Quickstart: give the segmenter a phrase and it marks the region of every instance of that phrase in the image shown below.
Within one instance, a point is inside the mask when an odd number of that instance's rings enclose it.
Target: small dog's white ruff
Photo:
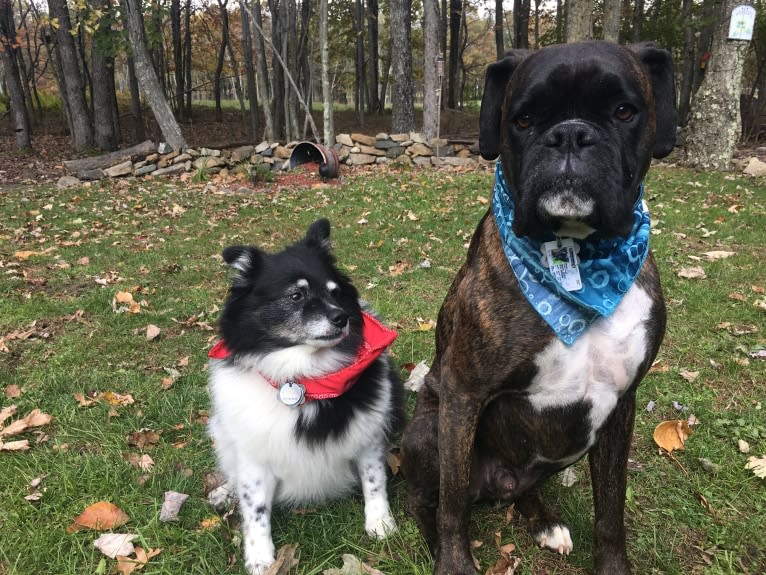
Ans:
[[[546,547],[560,554],[569,555],[573,549],[573,544],[569,530],[565,525],[558,524],[540,533],[536,536],[536,540],[541,547]]]
[[[369,410],[358,412],[340,437],[334,435],[310,445],[295,434],[297,420],[302,412],[305,423],[317,415],[316,404],[308,403],[298,409],[281,404],[274,388],[253,368],[254,362],[245,361],[238,365],[214,361],[210,368],[210,390],[213,408],[208,430],[214,441],[220,469],[228,482],[211,492],[207,500],[218,509],[227,508],[236,493],[242,517],[243,543],[246,568],[251,575],[262,575],[275,558],[270,525],[272,501],[294,505],[321,501],[345,494],[361,482],[365,505],[365,529],[371,536],[381,538],[397,529],[389,508],[386,488],[385,437],[391,395],[390,384],[380,385],[380,395]],[[279,352],[279,362],[257,362],[264,366],[306,366],[311,363],[309,346],[297,346]],[[327,357],[328,364],[339,360]]]

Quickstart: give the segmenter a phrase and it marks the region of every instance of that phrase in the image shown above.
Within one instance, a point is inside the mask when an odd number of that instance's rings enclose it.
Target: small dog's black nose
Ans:
[[[338,309],[339,310],[331,310],[328,316],[331,323],[335,326],[340,328],[345,327],[348,321],[348,314],[342,310]]]
[[[578,121],[567,121],[553,127],[546,135],[544,141],[546,146],[556,148],[563,148],[567,150],[583,148],[597,144],[598,138],[598,134],[595,128],[584,122]]]

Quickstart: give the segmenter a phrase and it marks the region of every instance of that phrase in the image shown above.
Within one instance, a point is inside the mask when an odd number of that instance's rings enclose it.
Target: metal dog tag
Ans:
[[[294,407],[300,406],[305,401],[305,386],[293,381],[288,381],[288,382],[281,384],[278,390],[278,396],[280,401],[287,406]]]
[[[565,290],[570,291],[576,291],[582,289],[582,283],[579,271],[577,252],[578,248],[572,239],[563,239],[546,242],[542,245],[546,261],[551,272],[554,277]]]

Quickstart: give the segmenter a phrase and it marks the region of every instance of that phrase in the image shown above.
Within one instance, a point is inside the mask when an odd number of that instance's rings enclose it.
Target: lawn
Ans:
[[[138,535],[133,544],[157,552],[139,571],[147,574],[244,573],[235,520],[220,520],[205,502],[205,485],[215,465],[207,435],[206,352],[216,337],[215,325],[229,277],[219,254],[230,243],[252,243],[274,250],[301,236],[309,223],[321,216],[330,217],[338,260],[366,298],[401,334],[391,350],[402,371],[433,356],[433,323],[449,283],[464,259],[466,244],[490,197],[491,170],[462,173],[405,169],[347,172],[339,184],[290,189],[274,186],[254,191],[215,182],[113,181],[62,191],[49,186],[0,188],[0,408],[18,407],[5,426],[36,409],[52,416],[51,423],[0,439],[6,442],[28,439],[29,450],[0,453],[0,575],[112,573],[117,563],[93,547],[98,531],[66,529],[88,505],[108,500],[129,515],[129,522],[113,531]],[[656,364],[638,392],[639,407],[630,464],[627,502],[629,554],[636,574],[766,573],[766,482],[745,467],[749,457],[766,455],[766,269],[763,258],[766,218],[766,181],[657,166],[648,177],[646,194],[653,216],[653,247],[661,269],[669,313],[668,331]],[[386,574],[430,574],[432,560],[404,506],[407,483],[397,474],[389,489],[400,532],[382,543],[365,536],[360,497],[300,511],[277,510],[273,520],[275,545],[298,544],[296,573],[307,575],[342,566],[342,554],[353,554]],[[499,557],[495,542],[515,544],[520,573],[583,574],[591,565],[592,505],[587,465],[583,460],[573,466],[576,483],[566,488],[557,475],[545,487],[572,531],[575,549],[567,559],[535,547],[521,518],[504,507],[481,505],[474,507],[471,536],[484,573]],[[696,418],[685,450],[661,455],[651,436],[660,421]],[[158,520],[166,490],[189,494],[176,521]]]

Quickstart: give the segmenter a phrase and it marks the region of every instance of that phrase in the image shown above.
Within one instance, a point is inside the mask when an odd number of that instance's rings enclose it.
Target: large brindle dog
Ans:
[[[642,200],[642,182],[652,159],[666,156],[675,144],[676,114],[672,64],[669,53],[648,44],[624,47],[604,42],[587,42],[529,51],[513,51],[488,67],[480,119],[480,150],[485,159],[498,158],[492,206],[475,231],[465,262],[451,286],[438,317],[435,358],[402,443],[402,468],[409,484],[408,504],[436,559],[434,572],[440,575],[476,573],[469,546],[470,504],[481,499],[514,501],[539,544],[567,555],[574,549],[568,529],[542,501],[538,489],[544,480],[588,454],[595,510],[594,573],[616,575],[629,573],[624,522],[626,471],[635,413],[635,391],[658,351],[665,329],[665,310],[657,269],[648,248],[649,214]]]

